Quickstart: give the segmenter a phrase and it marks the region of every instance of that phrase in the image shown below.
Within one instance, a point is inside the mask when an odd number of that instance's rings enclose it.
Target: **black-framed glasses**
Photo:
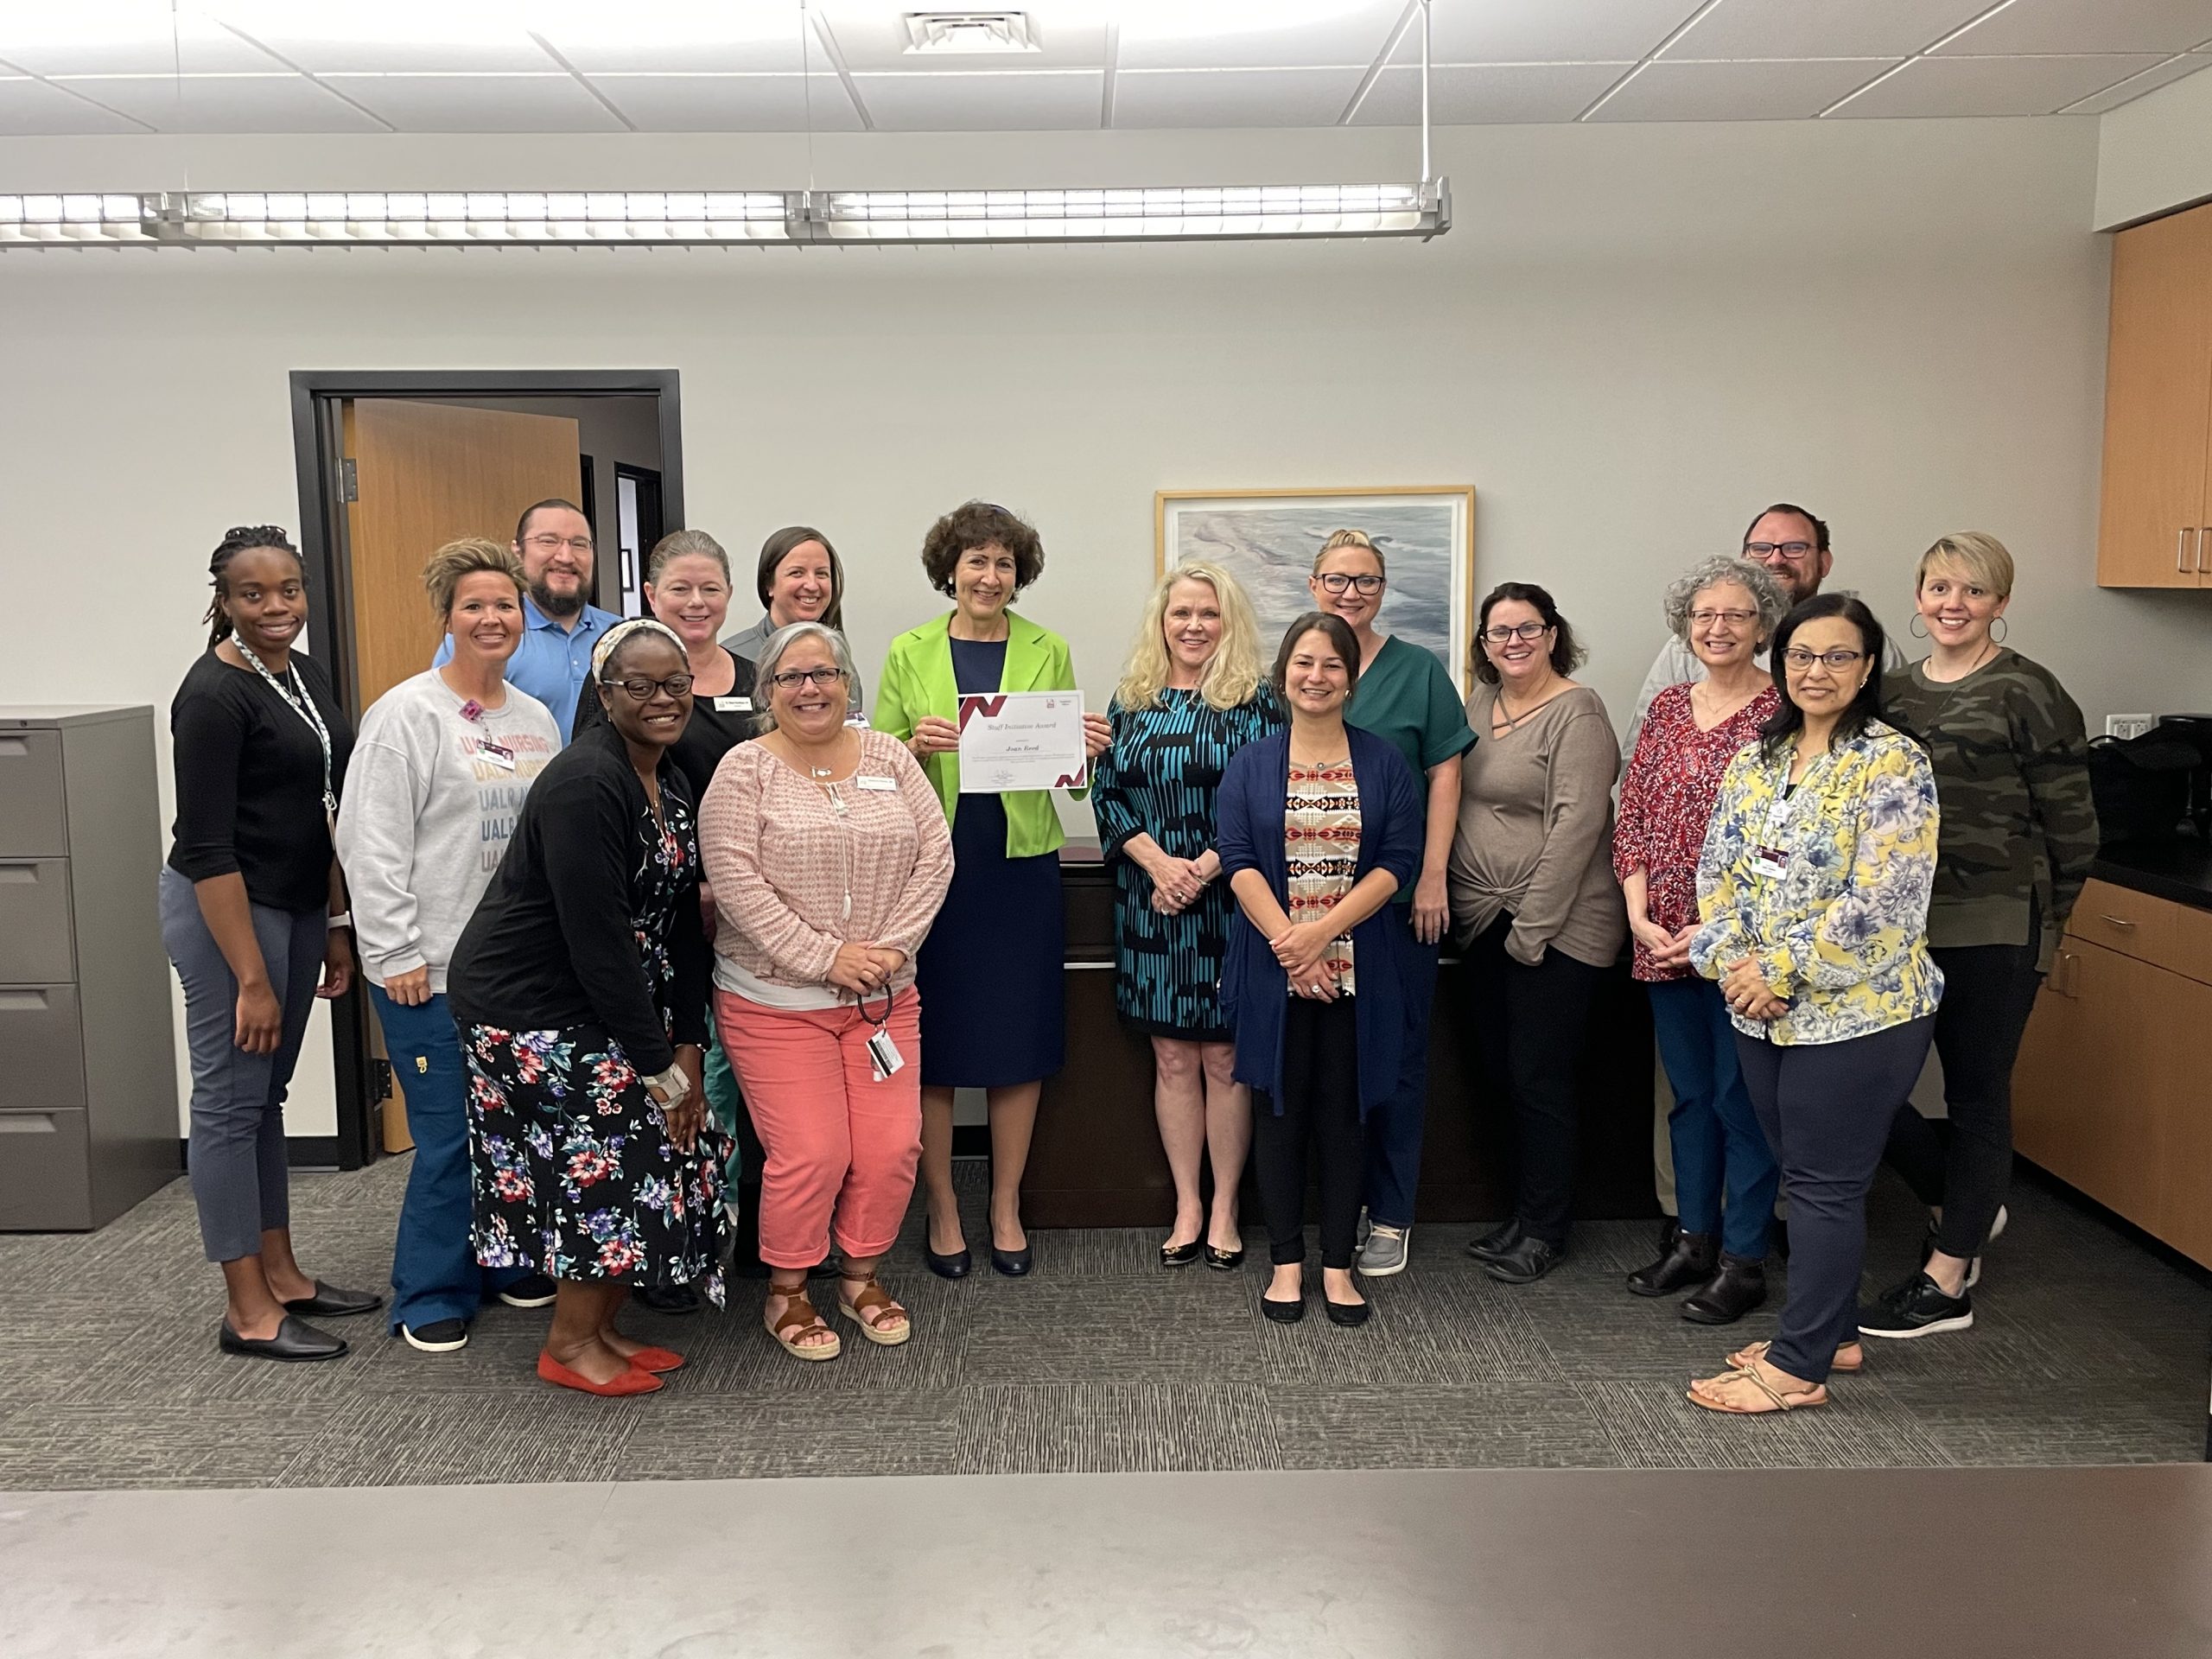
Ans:
[[[770,676],[771,683],[781,690],[792,691],[805,684],[825,690],[847,679],[846,670],[833,666],[818,666],[806,671],[781,671]]]
[[[618,686],[633,701],[641,703],[650,700],[657,691],[664,691],[673,698],[681,698],[690,694],[694,683],[694,675],[683,673],[657,679],[639,677],[601,682],[606,684]]]
[[[1480,637],[1490,645],[1501,647],[1514,640],[1533,641],[1550,631],[1551,625],[1539,621],[1531,621],[1510,626],[1502,625],[1485,629]]]
[[[1791,670],[1801,672],[1808,671],[1815,662],[1823,664],[1832,671],[1842,673],[1866,657],[1866,652],[1840,649],[1818,653],[1801,648],[1792,647],[1783,653],[1785,662]]]
[[[1742,550],[1755,560],[1765,561],[1778,556],[1794,563],[1803,560],[1815,551],[1814,543],[1799,540],[1781,543],[1762,542],[1746,542]]]
[[[1349,590],[1355,590],[1363,596],[1372,597],[1385,587],[1385,579],[1379,575],[1348,575],[1342,573],[1330,573],[1319,576],[1318,580],[1324,590],[1332,594],[1341,595]]]

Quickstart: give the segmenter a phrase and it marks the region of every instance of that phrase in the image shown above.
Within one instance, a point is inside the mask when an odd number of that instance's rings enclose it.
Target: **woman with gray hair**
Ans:
[[[1770,675],[1757,661],[1788,609],[1781,588],[1760,565],[1735,556],[1708,557],[1669,586],[1664,601],[1668,624],[1705,669],[1706,678],[1669,685],[1653,699],[1623,782],[1611,855],[1625,898],[1633,945],[1633,976],[1647,984],[1662,1058],[1675,1102],[1669,1117],[1679,1219],[1668,1226],[1657,1260],[1627,1277],[1631,1293],[1654,1298],[1693,1284],[1701,1287],[1682,1304],[1683,1318],[1702,1324],[1730,1324],[1765,1300],[1764,1265],[1779,1172],[1739,1074],[1727,1007],[1716,983],[1696,976],[1687,954],[1700,925],[1695,874],[1723,770],[1779,705]]]
[[[728,753],[704,798],[702,852],[716,910],[714,1015],[766,1152],[759,1219],[760,1255],[771,1271],[765,1320],[776,1342],[799,1361],[835,1359],[842,1344],[807,1297],[808,1271],[828,1253],[833,1225],[840,1253],[838,1311],[870,1344],[897,1345],[912,1334],[908,1313],[876,1279],[911,1201],[921,1148],[921,1042],[914,960],[951,882],[951,836],[933,785],[899,738],[845,722],[853,664],[843,635],[817,621],[796,621],[771,635],[760,660],[763,735]]]

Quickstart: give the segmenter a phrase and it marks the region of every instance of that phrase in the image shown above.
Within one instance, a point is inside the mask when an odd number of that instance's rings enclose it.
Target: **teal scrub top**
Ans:
[[[1388,740],[1410,766],[1426,809],[1428,770],[1470,750],[1478,740],[1467,721],[1464,701],[1445,667],[1431,652],[1388,636],[1361,672],[1344,715],[1346,721]],[[1409,883],[1396,893],[1393,902],[1410,905],[1414,893]]]

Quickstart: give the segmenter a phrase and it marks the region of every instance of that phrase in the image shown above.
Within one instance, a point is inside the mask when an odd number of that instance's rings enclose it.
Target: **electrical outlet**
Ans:
[[[2149,731],[2155,725],[2156,715],[2149,714],[2115,714],[2107,715],[2105,725],[2106,735],[2124,739],[2137,737]]]

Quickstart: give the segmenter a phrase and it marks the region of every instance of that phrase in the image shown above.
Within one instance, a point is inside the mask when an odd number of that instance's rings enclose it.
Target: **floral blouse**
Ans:
[[[1640,869],[1646,875],[1648,914],[1653,923],[1673,934],[1700,921],[1696,872],[1723,770],[1778,707],[1778,695],[1771,684],[1711,730],[1700,730],[1694,719],[1691,682],[1662,689],[1649,704],[1622,788],[1611,851],[1614,873],[1624,882]],[[1647,945],[1635,939],[1633,978],[1650,982],[1695,977],[1690,967],[1655,968]]]
[[[1691,944],[1690,961],[1700,975],[1718,981],[1730,963],[1751,955],[1773,992],[1791,1005],[1782,1017],[1766,1023],[1731,1014],[1738,1030],[1783,1046],[1831,1043],[1863,1036],[1935,1013],[1943,982],[1926,949],[1926,916],[1934,879],[1939,828],[1938,799],[1931,765],[1919,744],[1876,720],[1815,761],[1797,785],[1789,785],[1789,753],[1770,760],[1757,743],[1739,751],[1724,772],[1696,875],[1702,927]]]

